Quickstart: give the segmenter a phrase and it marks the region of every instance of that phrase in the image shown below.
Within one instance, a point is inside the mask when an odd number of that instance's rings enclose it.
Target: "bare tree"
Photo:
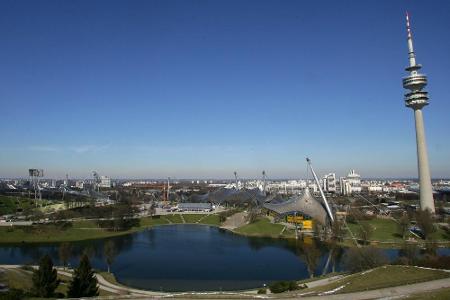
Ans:
[[[108,273],[110,272],[110,268],[113,263],[115,258],[117,254],[117,249],[113,241],[112,240],[108,240],[104,245],[104,249],[103,249],[106,262],[108,266]]]
[[[334,241],[340,241],[342,240],[342,236],[344,232],[344,229],[343,222],[339,220],[334,220],[336,221],[332,223],[331,230],[331,239]]]
[[[426,209],[427,210],[418,210],[415,215],[417,225],[421,230],[425,239],[429,239],[432,233],[436,232],[436,228],[434,227],[432,214],[431,214],[430,210]]]
[[[71,255],[72,247],[69,243],[62,243],[59,247],[58,252],[60,261],[62,262],[64,268],[66,267]]]
[[[343,262],[345,268],[349,271],[353,273],[358,272],[369,269],[386,264],[388,260],[382,250],[371,246],[356,248],[358,247],[349,248],[344,255]]]
[[[370,239],[373,233],[373,229],[371,225],[368,223],[362,223],[360,226],[359,233],[358,231],[359,238],[365,242],[368,242]]]
[[[410,224],[410,220],[408,214],[403,214],[401,218],[399,220],[397,225],[399,234],[404,240],[409,230]]]

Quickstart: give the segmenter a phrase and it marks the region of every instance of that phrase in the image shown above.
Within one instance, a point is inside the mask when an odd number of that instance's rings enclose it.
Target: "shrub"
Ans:
[[[300,288],[297,282],[295,281],[278,281],[269,285],[269,288],[272,293],[281,293],[286,291],[290,291],[297,290]]]
[[[433,256],[425,255],[425,256],[417,261],[416,265],[422,267],[426,267],[440,269],[450,269],[450,256],[443,255],[441,256]]]
[[[266,288],[262,288],[258,290],[257,293],[260,294],[266,294],[267,293],[267,289]]]

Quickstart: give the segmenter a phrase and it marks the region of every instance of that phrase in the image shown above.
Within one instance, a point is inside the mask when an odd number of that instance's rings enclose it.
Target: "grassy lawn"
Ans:
[[[361,221],[357,224],[347,223],[350,229],[358,239],[358,233],[360,228],[360,224],[370,224],[373,229],[373,233],[369,239],[384,242],[400,242],[404,239],[398,234],[398,228],[396,222],[390,219],[372,219],[374,220]],[[431,235],[434,240],[448,240],[448,238],[445,231],[439,228],[437,228],[436,232]],[[349,232],[346,236],[350,237]],[[410,233],[409,236],[413,237]]]
[[[201,214],[183,214],[183,217],[186,223],[196,223],[205,215]]]
[[[152,216],[154,217],[149,217],[141,218],[140,221],[140,227],[149,227],[158,225],[162,225],[169,224],[169,222],[164,218],[160,216]]]
[[[344,287],[335,293],[348,293],[376,289],[422,282],[450,277],[450,274],[444,271],[423,269],[411,266],[386,266],[371,270],[354,274],[326,285],[315,288],[303,290],[306,292],[312,291],[317,293],[334,290],[335,289],[342,286]]]
[[[11,288],[27,290],[31,289],[32,286],[31,273],[24,270],[18,269],[1,269],[0,278],[0,282],[5,283]]]
[[[55,225],[40,225],[26,226],[0,227],[0,243],[20,243],[25,242],[29,243],[40,242],[65,242],[85,240],[104,238],[132,233],[140,230],[146,228],[159,225],[176,224],[183,223],[180,214],[171,215],[147,217],[140,219],[140,225],[124,231],[109,231],[98,227],[95,221],[85,220],[81,220],[73,222],[72,226],[65,228]],[[215,215],[206,216],[197,214],[188,214],[183,216],[187,223],[194,223],[201,218],[203,218],[200,224],[216,225],[220,225],[219,216]]]
[[[287,229],[283,232],[282,237],[289,238],[295,238],[295,229]]]
[[[64,242],[85,240],[103,238],[121,235],[134,232],[138,230],[138,228],[134,228],[126,231],[117,231],[117,232],[98,229],[87,230],[85,229],[75,228],[61,229],[55,226],[49,225],[40,225],[42,226],[19,227],[0,227],[0,243],[18,243],[27,242],[31,243],[36,242]]]
[[[162,218],[166,218],[168,220],[172,223],[176,224],[180,223],[184,223],[183,222],[180,215],[178,214],[174,214],[172,215],[166,215],[162,216]]]
[[[268,236],[277,237],[279,236],[281,231],[284,227],[283,225],[277,224],[273,224],[266,218],[261,218],[259,219],[253,223],[245,225],[236,229],[235,231],[239,233],[247,235],[264,236]]]
[[[388,219],[372,219],[374,220],[360,221],[360,224],[364,224],[366,223],[370,224],[373,230],[372,236],[370,238],[371,240],[386,241],[401,241],[402,237],[397,234],[398,231],[396,222],[392,220]],[[348,223],[350,229],[357,238],[360,229],[360,225],[356,224]]]
[[[200,222],[198,223],[203,224],[212,225],[216,226],[220,226],[221,224],[219,215],[215,214],[211,214],[202,218]]]
[[[439,228],[437,228],[436,232],[431,235],[432,237],[432,239],[439,240],[449,240],[449,237],[445,231]]]
[[[450,299],[450,288],[445,288],[437,290],[428,292],[413,294],[404,299],[413,300],[431,299],[436,300],[446,300]]]
[[[75,221],[72,223],[72,227],[75,228],[98,228],[98,227],[95,221],[87,220],[81,220],[79,221]]]

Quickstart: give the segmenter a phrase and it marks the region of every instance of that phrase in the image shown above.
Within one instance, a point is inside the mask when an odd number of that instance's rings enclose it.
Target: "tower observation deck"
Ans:
[[[406,14],[408,51],[409,59],[409,65],[406,69],[410,74],[406,77],[403,78],[403,86],[406,90],[410,90],[405,94],[405,105],[414,110],[416,135],[417,151],[418,166],[420,193],[420,208],[423,210],[429,209],[433,213],[435,212],[435,208],[432,190],[431,180],[426,143],[422,108],[429,104],[429,100],[428,93],[423,90],[427,84],[427,79],[426,75],[418,73],[422,66],[416,63],[416,59],[414,50],[409,17],[408,13]]]

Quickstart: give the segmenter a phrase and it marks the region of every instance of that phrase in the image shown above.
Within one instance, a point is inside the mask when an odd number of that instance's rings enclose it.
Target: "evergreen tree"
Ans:
[[[68,297],[74,298],[87,297],[98,296],[98,291],[97,280],[91,267],[88,256],[83,255],[80,261],[79,268],[75,269],[73,277],[69,287],[68,293]]]
[[[39,268],[33,272],[32,280],[33,284],[33,292],[36,296],[41,297],[47,298],[53,296],[54,292],[59,285],[59,281],[57,277],[57,270],[53,268],[53,263],[51,259],[48,255],[41,258],[39,264]]]

